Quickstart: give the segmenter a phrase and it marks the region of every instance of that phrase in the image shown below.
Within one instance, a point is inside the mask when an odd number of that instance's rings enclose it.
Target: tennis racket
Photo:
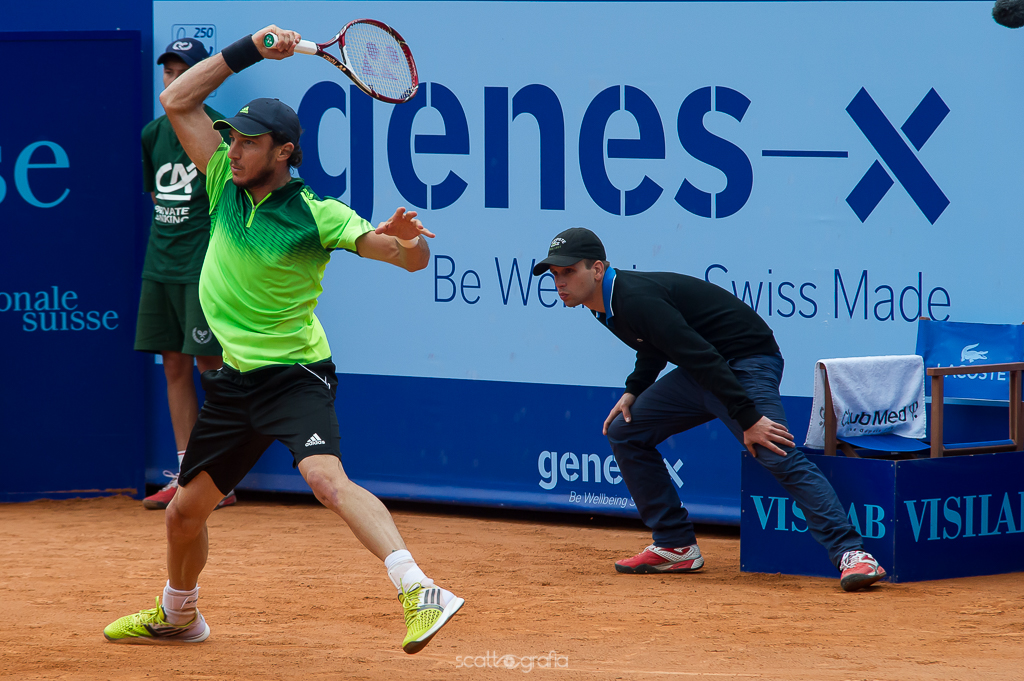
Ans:
[[[338,68],[369,96],[390,103],[402,103],[411,99],[417,92],[419,83],[417,69],[411,53],[405,41],[398,32],[382,22],[368,19],[360,19],[349,23],[332,39],[321,44],[301,39],[294,50],[299,53],[318,56],[326,60]],[[268,32],[264,38],[264,45],[270,49],[279,41],[278,36]],[[338,44],[341,60],[325,50],[334,44]]]

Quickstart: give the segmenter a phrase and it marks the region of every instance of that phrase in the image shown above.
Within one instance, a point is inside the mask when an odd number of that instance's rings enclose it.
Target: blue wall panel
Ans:
[[[0,123],[0,223],[5,247],[0,253],[0,336],[7,361],[0,398],[5,444],[0,454],[0,500],[143,491],[144,434],[142,358],[131,353],[138,293],[137,224],[140,173],[137,136],[140,125],[138,31],[0,34],[0,61],[6,65],[4,85],[7,92],[37,92],[41,82],[60,98],[27,97],[4,109]],[[88,53],[90,67],[107,77],[90,82],[67,63],[67,53]]]

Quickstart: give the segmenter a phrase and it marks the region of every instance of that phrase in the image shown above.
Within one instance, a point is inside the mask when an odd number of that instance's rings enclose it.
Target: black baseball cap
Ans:
[[[183,38],[170,43],[163,54],[159,56],[156,63],[159,65],[164,63],[169,57],[174,56],[180,58],[188,67],[192,67],[197,63],[209,57],[209,53],[203,44],[195,39]]]
[[[288,141],[298,146],[301,133],[301,127],[298,116],[292,108],[277,99],[261,98],[251,101],[240,109],[234,117],[215,121],[212,126],[219,131],[231,127],[244,136],[255,136],[275,131],[285,136]]]
[[[548,257],[535,265],[533,272],[534,276],[539,276],[548,270],[550,266],[570,266],[582,260],[606,260],[605,248],[599,238],[591,231],[585,228],[570,228],[558,234],[551,242],[548,253]]]

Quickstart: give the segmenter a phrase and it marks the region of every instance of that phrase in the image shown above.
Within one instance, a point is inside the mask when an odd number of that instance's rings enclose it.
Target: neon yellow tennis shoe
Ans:
[[[432,638],[456,613],[465,603],[464,599],[456,597],[450,592],[435,586],[426,589],[417,583],[407,589],[403,587],[398,597],[403,606],[405,621],[408,631],[403,643],[403,650],[409,654],[418,653]]]
[[[185,625],[175,625],[166,621],[159,597],[156,597],[156,607],[120,618],[107,626],[103,633],[107,640],[119,643],[198,643],[206,640],[210,634],[210,629],[202,615],[197,611],[195,618]]]

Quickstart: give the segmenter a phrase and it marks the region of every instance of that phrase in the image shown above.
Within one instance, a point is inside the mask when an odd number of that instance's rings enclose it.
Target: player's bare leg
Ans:
[[[167,536],[167,556],[168,578],[171,587],[177,590],[191,590],[196,586],[198,578],[207,561],[209,546],[206,521],[223,496],[207,472],[202,471],[186,485],[181,487],[167,510],[165,521]]]
[[[347,523],[354,534],[365,547],[385,562],[389,577],[399,592],[399,599],[403,605],[408,633],[403,643],[403,649],[410,654],[420,651],[440,629],[463,606],[464,600],[437,586],[422,572],[407,549],[389,511],[373,494],[349,480],[338,458],[331,455],[314,455],[300,461],[298,468],[318,499]]]
[[[158,598],[156,607],[123,617],[104,628],[104,636],[112,642],[142,643],[196,643],[204,641],[210,634],[210,629],[197,609],[198,595],[198,578],[206,564],[209,548],[206,520],[224,496],[204,470],[186,485],[179,488],[167,510],[166,516],[168,581],[162,598]]]
[[[346,475],[339,459],[332,455],[317,455],[303,459],[298,466],[299,470],[319,501],[343,519],[364,546],[382,560],[395,551],[406,549],[405,544],[389,512],[382,502],[370,492],[352,482]]]

